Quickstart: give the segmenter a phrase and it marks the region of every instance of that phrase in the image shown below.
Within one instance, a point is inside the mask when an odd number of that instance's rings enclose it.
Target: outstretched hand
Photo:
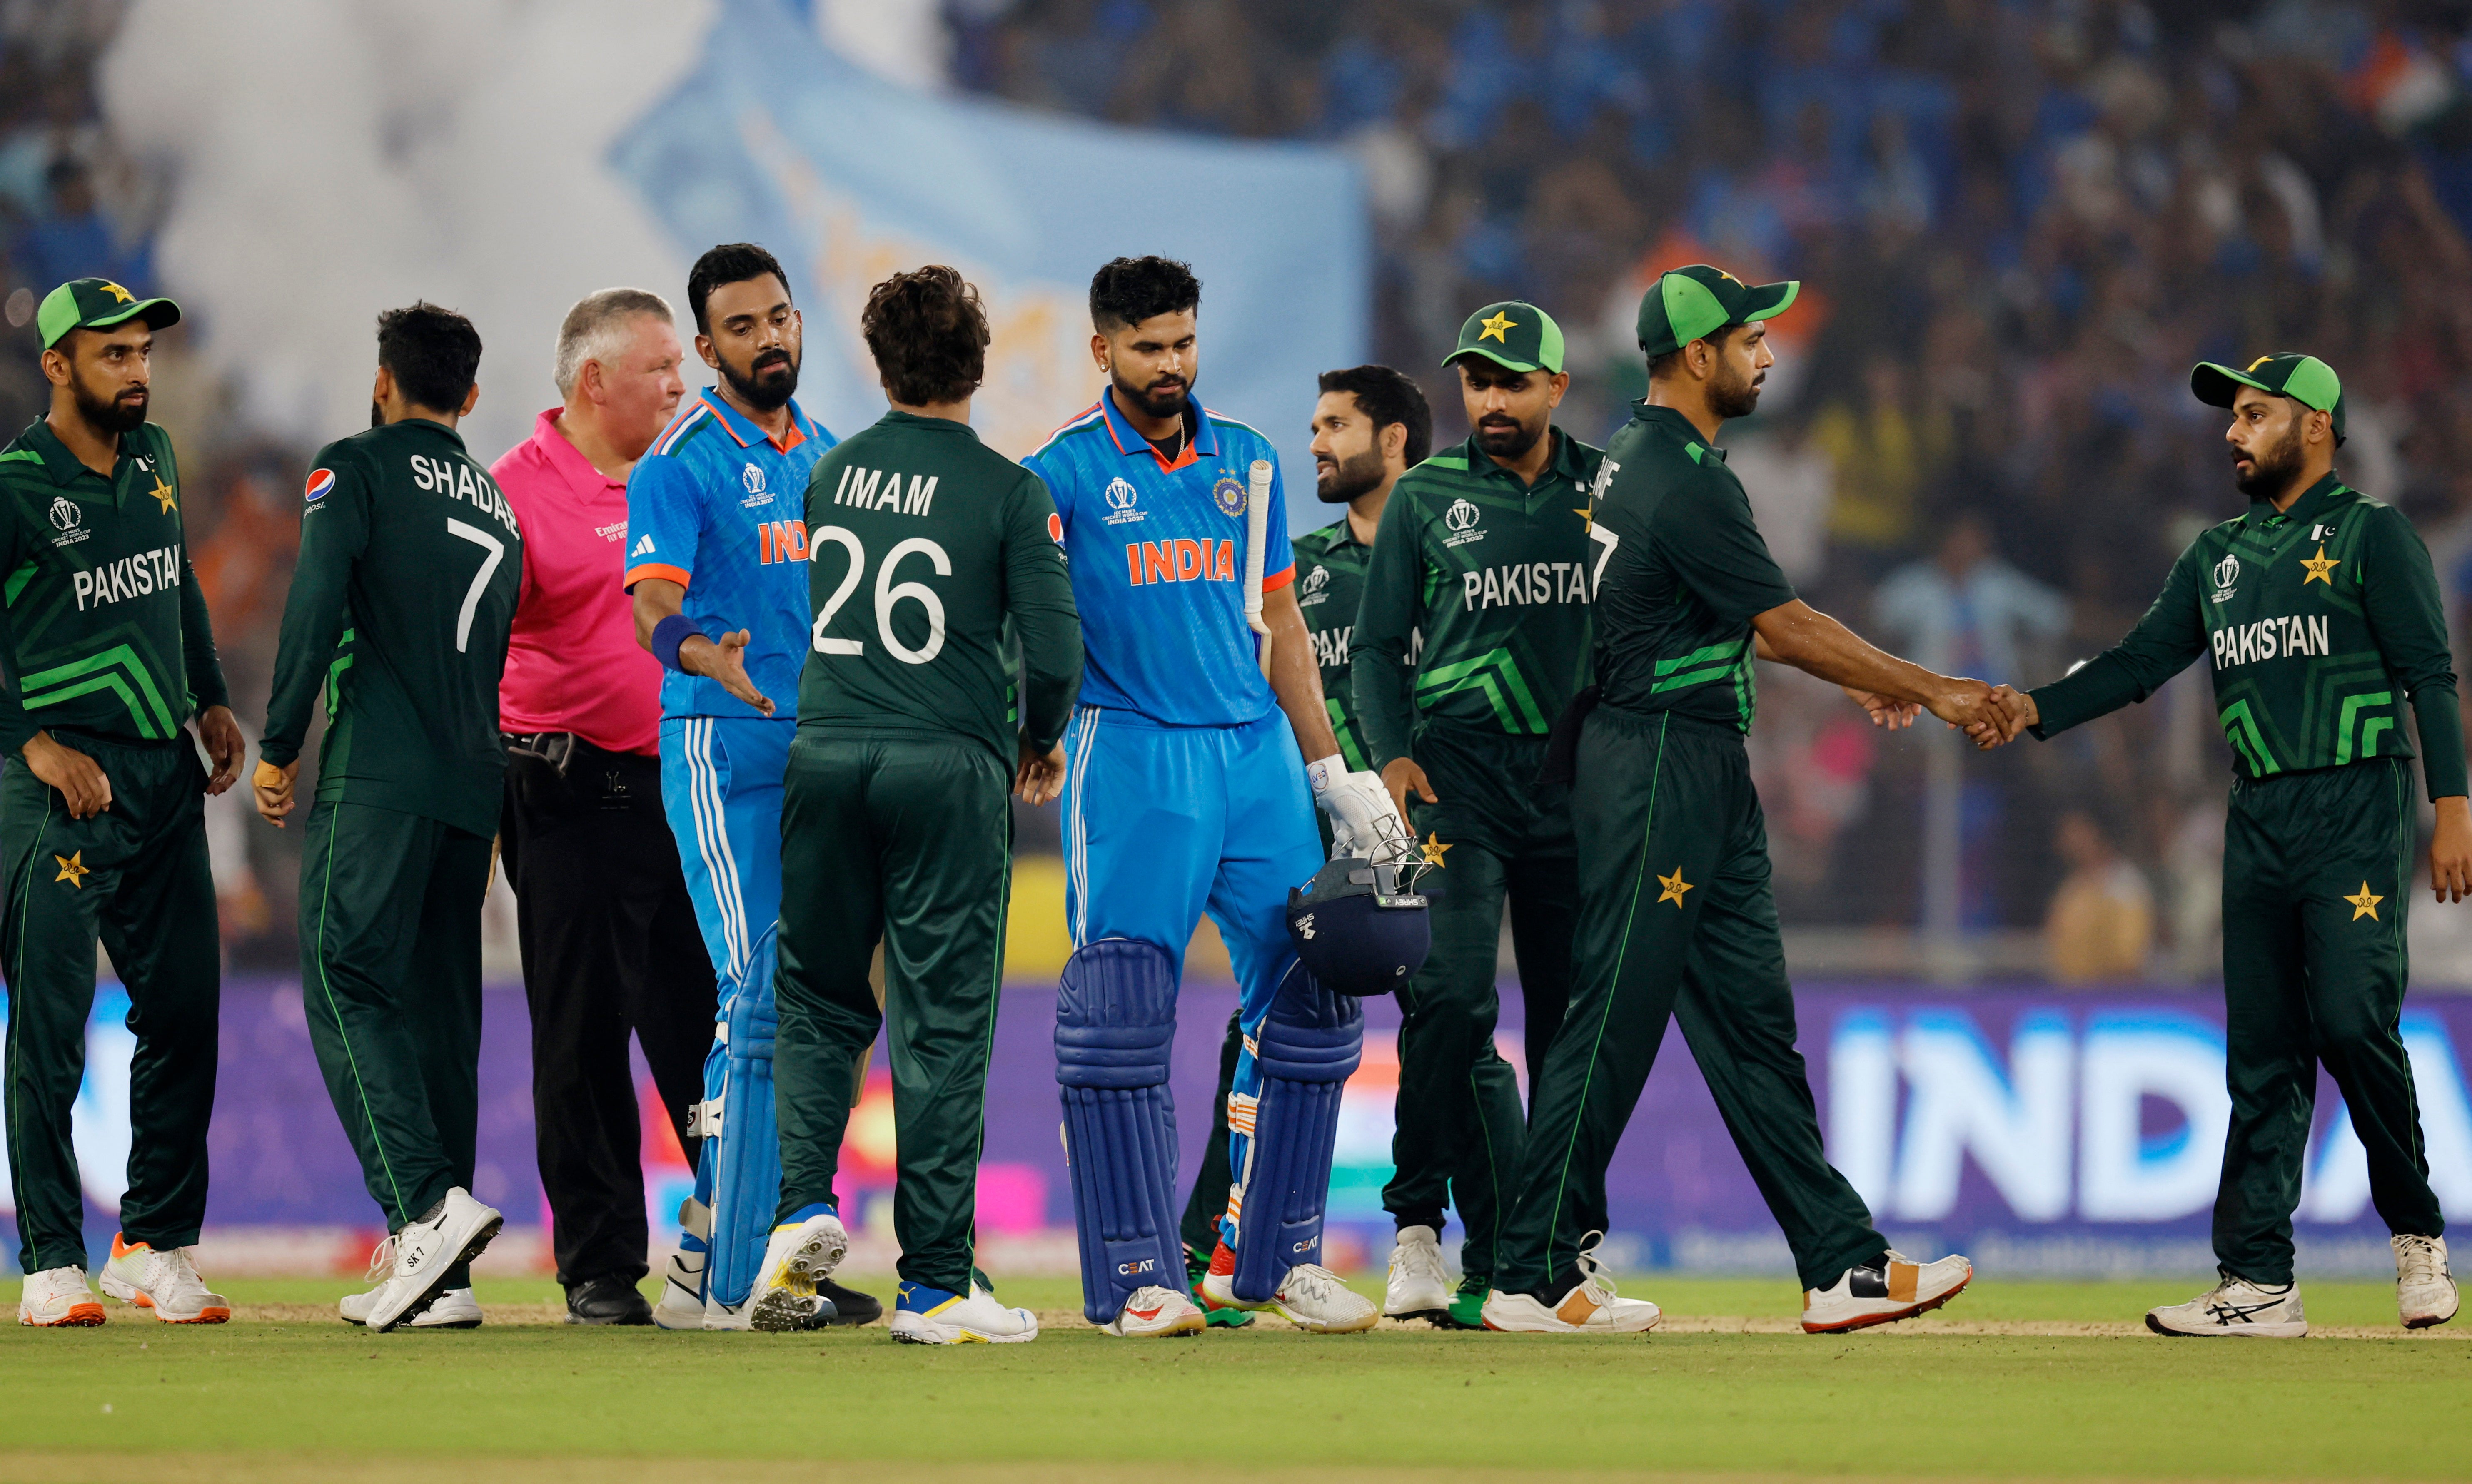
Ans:
[[[1893,730],[1908,729],[1925,709],[1917,702],[1897,701],[1885,696],[1849,686],[1841,688],[1844,695],[1866,712],[1874,725]]]
[[[1975,679],[1949,679],[1939,694],[1927,703],[1933,714],[1956,728],[1961,728],[1978,748],[1988,750],[2011,741],[2029,723],[2027,713],[2032,706],[2032,700],[2006,684],[1996,687]]]
[[[748,629],[725,633],[716,642],[700,635],[690,636],[680,648],[679,656],[682,668],[719,681],[729,694],[768,717],[774,715],[775,703],[755,688],[747,671],[743,654],[752,636]]]

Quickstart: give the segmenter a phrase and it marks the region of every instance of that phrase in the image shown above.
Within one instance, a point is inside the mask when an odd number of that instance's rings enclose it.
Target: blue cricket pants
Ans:
[[[796,733],[796,718],[665,717],[660,729],[660,772],[664,812],[679,848],[686,882],[724,998],[744,971],[755,943],[778,918],[780,900],[780,822],[789,746]]]

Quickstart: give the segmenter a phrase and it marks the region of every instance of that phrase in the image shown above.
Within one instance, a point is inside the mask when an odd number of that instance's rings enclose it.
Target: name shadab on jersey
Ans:
[[[803,505],[811,468],[837,440],[792,401],[790,432],[777,443],[727,403],[714,388],[688,403],[630,473],[625,583],[630,587],[650,577],[670,580],[687,589],[680,611],[709,638],[745,628],[751,635],[743,658],[751,683],[775,704],[774,719],[791,721],[808,644],[808,530]],[[762,715],[708,677],[667,671],[660,694],[664,716],[756,717]]]
[[[1058,431],[1023,463],[1043,480],[1055,502],[1082,623],[1086,658],[1080,703],[1130,711],[1170,725],[1240,725],[1258,720],[1275,706],[1243,612],[1249,466],[1257,459],[1272,462],[1263,570],[1265,592],[1285,587],[1295,577],[1276,453],[1268,438],[1250,426],[1187,403],[1185,446],[1174,461],[1164,458],[1125,420],[1109,388],[1096,404]]]

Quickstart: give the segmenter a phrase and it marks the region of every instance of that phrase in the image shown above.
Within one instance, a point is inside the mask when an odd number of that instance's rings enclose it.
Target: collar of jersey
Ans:
[[[1126,420],[1114,401],[1112,384],[1102,391],[1100,405],[1108,433],[1122,455],[1148,454],[1163,472],[1174,472],[1189,466],[1203,457],[1217,457],[1221,451],[1213,421],[1204,407],[1187,397],[1187,441],[1181,456],[1172,463],[1158,455],[1157,450]]]
[[[729,406],[717,388],[706,388],[699,394],[720,419],[725,428],[742,448],[750,447],[759,442],[773,446],[776,452],[782,452],[763,430]],[[793,397],[788,406],[792,421],[803,439],[816,437],[815,426]]]
[[[1650,404],[1643,399],[1632,404],[1635,418],[1661,425],[1688,444],[1699,445],[1722,463],[1726,460],[1726,450],[1706,440],[1690,419],[1676,409]]]
[[[564,410],[562,406],[544,411],[537,416],[534,440],[545,464],[580,498],[597,497],[612,489],[624,490],[626,481],[612,481],[591,462],[559,428],[559,420]]]
[[[2277,512],[2270,501],[2263,499],[2252,500],[2247,519],[2248,525],[2261,529],[2279,515],[2294,523],[2306,522],[2322,513],[2340,499],[2351,493],[2332,470],[2302,493],[2286,511]]]
[[[95,474],[68,449],[44,418],[36,418],[29,429],[26,439],[40,457],[47,473],[59,486],[72,484],[80,476]],[[132,457],[132,444],[139,435],[134,430],[123,435],[113,474],[108,481],[116,485],[121,466]]]

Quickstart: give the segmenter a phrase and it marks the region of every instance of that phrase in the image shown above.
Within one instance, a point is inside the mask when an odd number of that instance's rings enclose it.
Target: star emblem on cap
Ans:
[[[54,859],[59,870],[54,881],[69,883],[73,887],[82,888],[82,877],[92,870],[82,864],[82,850],[66,858],[56,855]]]
[[[2378,921],[2377,906],[2387,899],[2371,892],[2368,883],[2364,880],[2359,894],[2341,898],[2355,908],[2353,922],[2364,916]]]
[[[1685,882],[1678,867],[1671,876],[1661,876],[1657,878],[1663,890],[1657,901],[1659,905],[1671,901],[1680,909],[1682,906],[1684,893],[1695,888],[1693,883]]]
[[[2332,587],[2331,573],[2341,560],[2326,557],[2321,543],[2315,558],[2304,558],[2301,563],[2307,574],[2304,577],[2304,586],[2313,581],[2323,581]]]
[[[165,483],[158,472],[155,476],[154,487],[145,492],[157,500],[163,513],[170,513],[175,509],[177,505],[174,488]]]
[[[99,286],[99,292],[112,295],[117,302],[125,303],[133,301],[134,295],[129,291],[115,282],[106,280]]]
[[[1516,327],[1516,321],[1511,320],[1505,313],[1498,310],[1494,316],[1480,322],[1481,327],[1480,340],[1492,339],[1507,344],[1507,329]]]
[[[1424,864],[1430,867],[1440,867],[1444,865],[1443,856],[1452,845],[1438,841],[1438,833],[1430,833],[1420,848]]]

